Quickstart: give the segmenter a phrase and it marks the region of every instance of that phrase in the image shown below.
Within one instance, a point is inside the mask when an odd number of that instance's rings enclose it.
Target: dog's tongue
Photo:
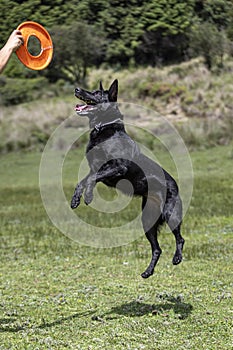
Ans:
[[[79,112],[85,109],[87,106],[86,104],[77,104],[75,108],[75,110]]]

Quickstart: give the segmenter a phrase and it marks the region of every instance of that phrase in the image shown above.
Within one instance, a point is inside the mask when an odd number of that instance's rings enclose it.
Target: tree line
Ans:
[[[42,72],[30,72],[23,67],[14,59],[4,74],[10,77],[35,77],[39,75],[45,76],[51,82],[63,79],[73,82],[84,81],[89,67],[102,65],[111,66],[116,68],[144,66],[149,65],[156,66],[179,62],[198,55],[202,55],[208,68],[223,64],[223,55],[227,53],[232,54],[233,29],[233,0],[109,0],[29,0],[25,1],[15,0],[1,0],[0,5],[1,18],[0,29],[1,36],[0,42],[2,46],[12,30],[23,21],[32,20],[41,23],[51,34],[54,45],[54,58],[48,69]]]

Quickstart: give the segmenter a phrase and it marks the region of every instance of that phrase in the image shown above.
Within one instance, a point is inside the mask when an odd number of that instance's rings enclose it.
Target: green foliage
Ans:
[[[212,147],[216,145],[231,144],[233,131],[232,120],[232,108],[231,77],[233,70],[233,63],[229,58],[224,64],[225,68],[218,72],[209,72],[203,63],[202,59],[198,58],[178,65],[174,65],[162,68],[155,68],[151,67],[132,70],[131,72],[127,69],[116,72],[112,69],[103,68],[91,71],[87,80],[88,89],[97,89],[101,78],[106,89],[115,78],[119,78],[119,101],[127,101],[144,106],[155,112],[147,114],[146,121],[138,112],[137,108],[122,110],[125,117],[126,122],[134,124],[136,122],[146,124],[152,131],[158,121],[153,118],[157,113],[171,119],[175,124],[181,122],[179,130],[187,145],[193,149]],[[12,101],[14,95],[8,88],[4,90],[10,98],[9,107],[1,107],[0,151],[13,150],[24,148],[36,148],[46,141],[48,136],[60,122],[74,113],[74,107],[77,102],[75,97],[73,84],[67,84],[64,80],[60,80],[55,84],[48,84],[42,80],[35,89],[31,90],[30,79],[21,80],[16,78],[17,88],[24,91],[24,86],[29,86],[25,92],[25,96],[21,94],[22,102],[30,95],[30,102],[12,107]],[[81,119],[77,117],[75,126],[80,127],[88,126],[87,118]],[[9,78],[0,75],[0,93],[4,88]],[[11,86],[15,81],[11,79]]]
[[[1,18],[0,29],[1,33],[0,45],[4,44],[12,30],[22,22],[28,20],[33,20],[42,24],[51,33],[54,43],[54,59],[47,69],[41,73],[34,72],[30,75],[26,69],[12,63],[4,73],[9,77],[19,77],[20,73],[24,77],[46,76],[50,82],[55,82],[60,79],[68,80],[73,83],[77,81],[84,81],[89,67],[102,65],[107,66],[111,65],[117,69],[121,67],[128,67],[133,68],[138,65],[145,65],[160,66],[165,64],[176,63],[187,59],[190,52],[204,55],[208,68],[222,61],[221,56],[225,51],[225,43],[229,46],[228,39],[233,40],[232,30],[233,26],[233,4],[231,0],[190,0],[186,1],[180,0],[132,0],[128,1],[122,0],[99,0],[95,1],[87,0],[48,0],[44,1],[36,0],[21,1],[17,0],[1,0],[0,5]],[[198,29],[196,23],[203,27],[212,38],[208,43],[208,36],[204,34],[202,29]],[[209,54],[207,48],[211,47]],[[201,37],[197,40],[199,33]]]
[[[53,74],[57,77],[64,78],[73,83],[82,82],[84,84],[87,72],[87,68],[101,61],[103,54],[105,41],[97,36],[93,27],[82,22],[78,22],[65,27],[55,26],[51,31],[52,36],[55,49],[54,59],[52,63]]]
[[[194,2],[196,2],[197,6],[200,5],[199,6],[196,11],[196,13],[200,19],[201,16],[202,21],[206,22],[210,22],[214,24],[217,28],[219,30],[227,29],[227,28],[232,26],[232,17],[233,5],[232,0],[210,0],[202,1],[198,0]]]
[[[190,39],[189,50],[193,57],[200,55],[204,57],[206,65],[210,70],[216,62],[222,65],[223,56],[227,51],[227,39],[224,32],[218,30],[216,26],[215,26],[210,22],[205,22],[203,23],[198,23],[192,27],[189,38]]]
[[[190,120],[186,123],[177,125],[178,130],[184,141],[190,150],[195,149],[205,149],[214,147],[217,145],[228,145],[232,143],[233,125],[233,119],[231,113],[222,118],[223,119],[218,121],[212,122],[214,121],[210,119],[198,120]]]
[[[156,32],[158,31],[162,33],[162,35],[177,35],[183,33],[189,27],[192,20],[193,13],[194,7],[194,0],[189,0],[185,2],[181,0],[155,0],[153,1],[145,2],[143,9],[142,20],[145,26],[146,31],[149,32],[151,31]]]
[[[39,78],[42,74],[43,73],[33,70],[32,70],[24,66],[21,62],[17,57],[16,54],[13,54],[10,59],[5,69],[4,70],[4,75],[10,78],[25,78],[23,79],[30,78]]]
[[[0,5],[0,11],[2,18],[0,26],[0,30],[1,34],[0,43],[2,46],[13,29],[15,29],[21,22],[28,21],[35,21],[40,23],[48,29],[55,25],[61,25],[72,22],[76,21],[78,13],[77,10],[77,0],[71,0],[68,1],[64,0],[48,0],[44,1],[38,0],[28,0],[24,1],[18,0],[1,0]]]
[[[104,32],[106,33],[107,42],[108,42],[106,49],[106,60],[112,64],[117,62],[124,66],[129,64],[130,58],[135,59],[135,55],[136,49],[140,43],[143,32],[143,25],[141,21],[141,14],[142,10],[141,1],[129,0],[131,1],[122,1],[110,0],[108,4],[107,8],[100,13],[100,22]]]
[[[41,97],[42,91],[41,86],[45,87],[47,84],[46,78],[40,77],[41,78],[26,79],[8,78],[3,81],[0,87],[0,103],[6,106],[10,105],[14,105],[32,100]]]
[[[185,1],[163,0],[145,2],[143,7],[141,20],[143,24],[144,32],[142,42],[139,49],[140,51],[140,59],[141,63],[149,61],[153,65],[158,65],[162,63],[176,62],[184,58],[185,51],[187,48],[186,30],[190,27],[194,13],[194,0]]]
[[[229,18],[229,24],[227,28],[226,29],[227,34],[228,38],[232,41],[230,42],[233,42],[233,6],[232,6],[228,14]]]
[[[146,96],[150,96],[154,98],[160,98],[166,102],[170,102],[170,99],[178,97],[186,94],[186,88],[185,86],[177,85],[169,83],[157,82],[156,83],[150,82],[142,82],[138,87],[138,93],[140,98],[145,98]]]

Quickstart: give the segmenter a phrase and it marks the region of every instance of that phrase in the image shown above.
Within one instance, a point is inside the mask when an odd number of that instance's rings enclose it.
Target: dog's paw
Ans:
[[[179,253],[175,253],[175,254],[172,261],[173,265],[179,265],[177,264],[181,263],[182,259],[182,255]]]
[[[71,208],[74,209],[78,207],[80,203],[81,197],[73,196],[71,202]]]
[[[145,279],[148,278],[153,275],[154,271],[155,270],[150,271],[152,270],[147,270],[141,274],[141,277]]]
[[[88,205],[92,202],[93,198],[93,196],[85,196],[84,201],[86,205]]]
[[[84,197],[84,201],[86,205],[88,205],[92,202],[93,198],[93,192],[88,193],[86,192]]]

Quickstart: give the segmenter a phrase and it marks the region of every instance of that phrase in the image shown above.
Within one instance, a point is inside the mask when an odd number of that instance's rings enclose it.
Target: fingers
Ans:
[[[24,43],[24,40],[22,34],[18,29],[16,32],[16,35],[20,43],[20,45]]]
[[[22,35],[22,34],[20,30],[17,29],[13,31],[16,35]]]
[[[21,31],[16,29],[16,30],[13,31],[9,38],[7,43],[12,50],[14,50],[14,51],[18,49],[23,43],[24,42],[23,37]]]
[[[21,46],[24,42],[24,40],[22,34],[20,30],[16,30],[14,31],[15,39],[17,44],[17,48]]]

